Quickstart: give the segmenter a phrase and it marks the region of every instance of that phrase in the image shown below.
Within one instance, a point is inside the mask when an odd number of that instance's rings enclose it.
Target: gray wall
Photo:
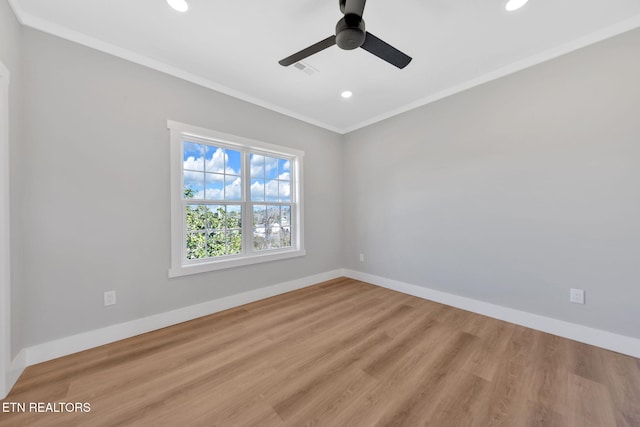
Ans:
[[[639,314],[640,174],[635,164],[640,154],[638,114],[640,110],[640,31],[632,32],[352,133],[344,137],[96,51],[18,25],[5,2],[0,2],[0,58],[12,70],[11,120],[13,350],[82,332],[342,267],[349,268],[636,337]],[[305,189],[306,257],[169,280],[169,188],[167,118],[305,150]],[[578,306],[567,303],[569,286],[586,289],[588,305]],[[102,307],[102,292],[117,289],[118,305]],[[361,251],[367,257],[363,264],[357,260]]]
[[[640,31],[637,30],[346,135],[345,158],[345,249],[348,268],[640,338],[640,167]],[[587,305],[580,306],[568,303],[569,287],[585,288]],[[366,262],[360,263],[357,256],[364,252]]]
[[[21,104],[22,96],[21,48],[22,40],[22,28],[16,19],[7,1],[0,1],[0,60],[9,70],[11,74],[10,78],[9,99],[10,119],[9,128],[11,173],[10,180],[11,227],[12,231],[11,242],[11,294],[12,326],[11,349],[12,357],[16,355],[23,346],[22,324],[23,304],[23,282],[21,257],[22,249],[22,241],[19,234],[13,231],[21,227],[21,212],[20,208],[21,198],[17,196],[18,181],[15,172],[22,158],[21,150],[22,130],[22,108]]]
[[[342,180],[341,137],[334,133],[47,34],[24,27],[23,61],[25,131],[22,151],[24,158],[15,165],[16,197],[21,198],[22,225],[15,232],[23,242],[25,297],[23,308],[24,346],[29,346],[57,338],[307,276],[341,268]],[[169,119],[304,150],[305,230],[306,257],[173,279],[167,279],[170,257],[169,139],[165,120]],[[105,309],[102,302],[103,292],[112,289],[118,292],[118,304]]]

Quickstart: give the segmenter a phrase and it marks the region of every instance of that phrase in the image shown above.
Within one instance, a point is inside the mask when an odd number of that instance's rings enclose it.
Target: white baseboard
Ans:
[[[254,290],[159,314],[82,333],[29,347],[20,352],[20,360],[14,360],[16,368],[20,368],[18,376],[25,367],[117,341],[187,321],[231,308],[305,287],[329,280],[344,276],[344,271],[341,269],[331,271],[286,282]]]
[[[0,399],[4,399],[9,392],[13,387],[24,370],[27,366],[26,361],[26,353],[24,349],[22,349],[11,362],[11,364],[7,373],[7,378],[6,391],[4,395],[0,394]]]
[[[617,334],[548,317],[464,297],[366,273],[345,269],[344,276],[386,288],[487,316],[566,338],[581,342],[635,357],[640,359],[640,339]]]

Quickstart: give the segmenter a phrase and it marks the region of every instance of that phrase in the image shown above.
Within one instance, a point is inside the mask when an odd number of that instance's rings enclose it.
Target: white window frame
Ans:
[[[294,149],[169,120],[167,124],[170,136],[171,250],[171,266],[169,270],[169,277],[174,277],[291,258],[305,255],[304,242],[302,176],[304,152]],[[242,206],[242,253],[198,260],[186,260],[186,237],[185,204],[203,204],[196,200],[189,202],[184,200],[183,167],[183,141],[198,142],[234,149],[242,152],[242,201],[228,201],[224,203]],[[249,152],[290,159],[291,165],[291,202],[283,203],[291,206],[291,247],[256,251],[253,247],[253,205],[279,204],[275,202],[252,202],[250,198],[250,177]]]

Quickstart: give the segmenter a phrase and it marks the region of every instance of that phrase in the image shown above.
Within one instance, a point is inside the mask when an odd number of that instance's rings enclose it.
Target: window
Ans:
[[[288,148],[169,121],[171,150],[172,264],[168,275],[172,277],[304,255],[302,219],[301,184],[303,152]]]

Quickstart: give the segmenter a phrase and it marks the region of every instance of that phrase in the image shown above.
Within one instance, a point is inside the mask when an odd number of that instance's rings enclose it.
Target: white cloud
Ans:
[[[264,186],[261,181],[255,181],[250,187],[251,196],[253,200],[263,200],[264,194]]]
[[[279,189],[280,199],[281,201],[290,200],[290,183],[285,181],[280,181]]]
[[[291,187],[290,182],[286,180],[280,181],[275,179],[266,181],[257,180],[250,186],[252,199],[262,201],[265,196],[267,201],[276,201],[274,200],[286,201],[290,200],[290,193]],[[285,173],[280,176],[282,178],[289,178],[289,173]]]
[[[225,169],[224,165],[225,165],[226,156],[223,149],[217,148],[210,159],[207,159],[206,162],[205,167],[208,172],[213,172],[224,173]],[[212,147],[207,147],[208,155]]]
[[[256,154],[252,154],[250,163],[251,171],[251,177],[264,177],[264,156]]]
[[[241,183],[241,177],[237,177],[223,188],[209,187],[206,190],[206,200],[240,200],[242,192]]]
[[[205,159],[203,155],[197,158],[190,156],[183,162],[183,167],[185,170],[189,170],[213,172],[237,175],[241,172],[235,170],[228,165],[229,161],[228,155],[226,153],[222,148],[217,148],[210,159]]]
[[[226,199],[236,200],[240,200],[242,192],[241,183],[241,178],[237,177],[233,182],[225,187],[226,195]]]
[[[226,200],[240,199],[242,193],[240,177],[229,175],[237,175],[241,172],[235,170],[228,165],[228,154],[221,148],[217,148],[211,153],[214,147],[207,147],[207,154],[211,156],[208,160],[203,156],[189,156],[183,163],[184,172],[183,177],[185,188],[192,188],[195,192],[194,199],[205,199],[205,195],[207,200],[224,200],[226,191]],[[221,187],[225,182],[225,176],[227,182],[230,182],[224,189],[215,187]],[[206,179],[208,189],[204,189]],[[203,173],[205,171],[216,173]]]
[[[217,183],[224,183],[225,177],[225,175],[219,174],[215,174],[207,173],[206,175],[206,179],[207,183],[212,183],[210,182]]]
[[[278,159],[275,158],[265,157],[265,176],[268,177],[273,177],[274,174],[277,174],[278,163]]]
[[[242,179],[236,176],[239,172],[228,166],[228,154],[221,148],[216,148],[212,155],[209,149],[210,158],[190,156],[183,162],[185,187],[195,189],[195,199],[204,199],[205,193],[203,187],[207,181],[206,200],[240,200],[242,195]],[[251,175],[255,177],[262,177],[271,176],[275,179],[255,181],[250,188],[252,197],[260,200],[265,196],[267,201],[286,200],[290,199],[290,171],[289,173],[290,162],[283,159],[268,157],[258,154],[252,154],[250,163]],[[222,189],[223,181],[227,184]],[[276,176],[277,171],[281,174]],[[280,163],[280,170],[277,169]]]
[[[278,195],[278,181],[276,180],[270,180],[266,182],[265,187],[265,195],[267,199],[267,200],[271,200],[276,199],[277,201]]]
[[[191,156],[190,155],[183,163],[183,168],[186,170],[193,170],[200,171],[204,170],[204,157],[200,157],[196,159],[195,157]]]
[[[242,181],[240,177],[228,177],[227,180],[228,184],[223,188],[221,184],[222,182],[223,175],[211,174],[206,174],[207,176],[208,183],[217,182],[215,186],[207,185],[206,192],[201,180],[199,180],[188,182],[186,177],[185,178],[185,187],[194,189],[195,191],[193,199],[220,200],[240,200],[242,193]],[[185,176],[190,173],[196,174],[202,176],[203,174],[195,172],[185,172]],[[215,181],[211,179],[213,177],[219,177]]]
[[[257,178],[267,177],[268,178],[272,178],[276,176],[278,172],[278,164],[281,159],[277,158],[267,157],[257,154],[251,154],[251,176]],[[288,171],[291,163],[287,161],[283,163],[283,169],[279,172]]]

